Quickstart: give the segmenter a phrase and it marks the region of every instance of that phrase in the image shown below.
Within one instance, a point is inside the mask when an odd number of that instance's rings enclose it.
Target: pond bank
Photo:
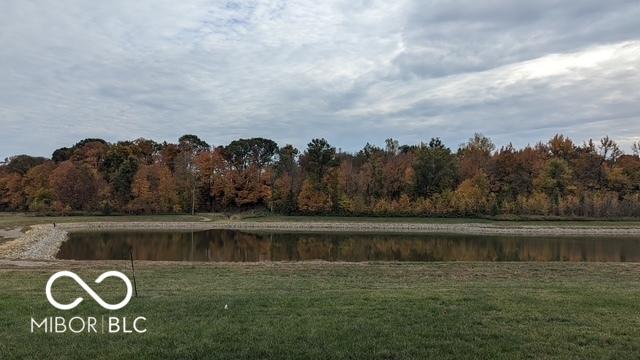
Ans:
[[[199,222],[153,222],[94,222],[78,223],[50,224],[33,225],[25,234],[16,239],[0,244],[0,258],[48,260],[54,259],[61,245],[67,238],[68,232],[81,231],[130,230],[207,230],[218,229],[266,231],[311,232],[365,232],[388,233],[444,233],[478,235],[550,236],[640,236],[640,227],[626,225],[601,227],[597,226],[527,225],[512,225],[508,226],[492,224],[470,223],[447,223],[441,224],[427,223],[317,222],[259,222],[237,221]]]

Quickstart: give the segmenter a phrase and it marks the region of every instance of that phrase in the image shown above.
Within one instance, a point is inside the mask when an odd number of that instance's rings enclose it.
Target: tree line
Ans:
[[[238,139],[225,146],[213,147],[195,135],[183,135],[176,144],[145,139],[109,143],[101,139],[85,139],[72,146],[55,150],[50,159],[25,155],[13,156],[0,164],[0,211],[28,211],[41,213],[66,214],[78,212],[123,213],[179,213],[246,210],[259,208],[282,214],[311,214],[405,216],[549,215],[587,217],[640,217],[640,144],[634,143],[632,154],[624,154],[610,137],[578,144],[560,133],[548,141],[519,149],[509,144],[498,149],[490,139],[480,134],[476,134],[454,151],[437,138],[415,145],[400,145],[397,140],[387,139],[383,148],[369,143],[356,153],[339,152],[324,139],[313,139],[302,152],[291,145],[280,147],[273,140],[262,138]]]

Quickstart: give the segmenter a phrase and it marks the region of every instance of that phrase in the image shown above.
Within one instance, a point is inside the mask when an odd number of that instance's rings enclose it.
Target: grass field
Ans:
[[[413,223],[458,224],[472,223],[493,224],[503,226],[537,225],[556,226],[586,226],[603,227],[640,226],[640,219],[614,219],[610,220],[592,219],[569,220],[565,219],[511,220],[480,219],[476,218],[437,218],[415,217],[355,217],[333,216],[287,216],[273,215],[261,213],[255,214],[249,212],[227,216],[221,213],[199,213],[195,215],[130,215],[102,216],[98,215],[88,216],[38,216],[31,214],[9,213],[0,213],[0,229],[6,229],[43,223],[92,222],[141,222],[148,221],[171,222],[193,222],[230,220],[232,221],[269,222],[368,222],[391,223]]]
[[[203,221],[203,216],[179,215],[141,215],[119,216],[39,216],[27,214],[0,213],[0,229],[5,229],[14,227],[48,223],[91,222],[118,222],[141,221],[161,221],[166,222]],[[220,219],[222,215],[214,214],[210,214],[207,218],[214,221]]]
[[[551,358],[574,359],[597,358],[638,359],[640,352],[640,264],[568,263],[393,263],[353,264],[301,263],[245,264],[140,264],[137,269],[139,296],[123,309],[110,313],[100,308],[71,280],[59,279],[54,293],[59,301],[85,295],[87,300],[74,310],[63,312],[50,307],[44,295],[44,286],[49,276],[57,270],[68,269],[78,272],[89,285],[102,271],[118,269],[129,274],[126,262],[92,263],[57,262],[35,268],[15,268],[5,263],[0,267],[0,359],[29,358],[73,359],[77,358],[116,359],[160,358],[165,359],[260,359],[273,358],[296,359],[344,359]],[[123,335],[51,334],[30,334],[29,319],[60,315],[147,317],[147,333]],[[117,302],[123,295],[123,286],[115,280],[106,280],[104,284],[91,286],[103,297]]]
[[[517,220],[477,218],[440,218],[418,217],[358,217],[336,216],[289,216],[269,215],[267,216],[247,216],[243,217],[242,221],[271,222],[279,221],[286,222],[369,222],[392,223],[423,223],[446,224],[493,224],[503,226],[539,225],[554,226],[610,226],[614,227],[619,226],[640,226],[640,220],[636,219],[592,219],[586,218],[582,219],[544,218],[537,219]]]

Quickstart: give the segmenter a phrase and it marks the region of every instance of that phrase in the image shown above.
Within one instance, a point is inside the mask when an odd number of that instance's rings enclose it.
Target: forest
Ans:
[[[640,144],[634,143],[631,154],[624,154],[616,142],[608,137],[577,144],[568,137],[558,134],[548,141],[520,148],[509,145],[497,148],[490,139],[480,134],[476,134],[454,151],[437,138],[415,145],[400,145],[396,140],[386,139],[384,147],[368,144],[355,154],[338,151],[324,139],[313,139],[302,151],[291,145],[279,146],[275,141],[263,138],[238,139],[225,146],[212,146],[195,135],[184,135],[175,143],[160,143],[147,139],[110,143],[101,139],[85,139],[72,146],[58,149],[48,158],[17,155],[0,162],[0,211],[20,211],[44,214],[111,213],[141,214],[148,213],[232,212],[257,209],[280,214],[365,216],[414,216],[437,217],[505,216],[544,216],[618,218],[640,216]]]

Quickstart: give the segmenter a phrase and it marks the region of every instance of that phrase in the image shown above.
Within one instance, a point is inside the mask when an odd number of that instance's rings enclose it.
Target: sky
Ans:
[[[351,0],[248,1],[174,0],[7,0],[0,2],[0,159],[17,154],[48,156],[58,147],[70,146],[82,138],[97,137],[111,142],[142,137],[175,142],[181,134],[196,134],[212,145],[224,145],[237,138],[264,137],[303,148],[312,137],[326,137],[332,145],[345,151],[358,151],[368,142],[380,145],[390,136],[405,144],[415,144],[437,136],[454,149],[477,131],[489,137],[499,146],[510,142],[519,147],[548,139],[560,132],[578,141],[610,135],[628,152],[640,135],[640,1],[562,0],[511,1]]]

